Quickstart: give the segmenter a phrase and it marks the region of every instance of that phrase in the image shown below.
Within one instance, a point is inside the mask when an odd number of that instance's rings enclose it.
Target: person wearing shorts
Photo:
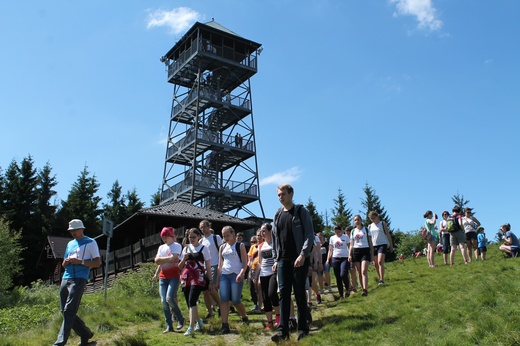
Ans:
[[[455,253],[458,247],[460,248],[463,259],[465,264],[468,264],[466,249],[466,239],[462,224],[462,219],[460,214],[462,209],[458,206],[454,206],[452,210],[453,213],[451,217],[455,218],[458,223],[458,229],[450,233],[450,243],[451,247],[450,258],[450,266],[453,266],[454,262]]]
[[[511,231],[511,227],[509,223],[502,225],[500,230],[504,235],[504,243],[501,245],[499,249],[504,252],[512,256],[513,257],[517,257],[519,250],[520,245],[518,239],[515,234]]]
[[[465,208],[465,217],[462,218],[462,222],[464,229],[466,237],[467,250],[468,256],[468,261],[471,262],[473,255],[472,250],[474,251],[476,260],[478,260],[478,246],[477,233],[476,229],[480,224],[479,220],[473,216],[472,212],[472,208]]]
[[[374,262],[375,268],[379,278],[379,285],[384,284],[384,279],[385,269],[384,267],[387,250],[390,252],[393,252],[393,244],[391,236],[388,229],[388,225],[383,221],[380,218],[378,213],[374,211],[369,212],[369,217],[372,222],[368,227],[371,234],[374,248],[375,251],[374,256],[377,256],[377,258]]]
[[[356,214],[354,217],[354,223],[355,227],[352,231],[350,241],[349,255],[348,258],[349,262],[353,262],[357,271],[361,273],[362,296],[367,296],[368,294],[367,288],[368,282],[368,267],[373,258],[373,253],[374,253],[370,231],[363,226],[361,216]]]

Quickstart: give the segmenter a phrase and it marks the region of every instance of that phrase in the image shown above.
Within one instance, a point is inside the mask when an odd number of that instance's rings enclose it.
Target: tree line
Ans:
[[[42,277],[38,267],[38,262],[43,254],[46,237],[50,235],[64,236],[70,220],[76,218],[81,219],[93,238],[101,233],[101,221],[103,217],[109,218],[117,225],[145,206],[135,187],[125,193],[116,179],[107,195],[107,203],[101,203],[102,199],[98,194],[100,185],[95,175],[85,166],[72,186],[66,199],[57,201],[57,192],[54,190],[58,183],[57,176],[53,173],[51,165],[47,163],[41,168],[36,168],[33,158],[29,155],[20,162],[13,160],[5,170],[0,167],[0,266],[7,269],[9,275],[2,274],[0,281],[0,291],[16,285],[27,285]],[[151,206],[159,204],[159,191],[151,197]]]

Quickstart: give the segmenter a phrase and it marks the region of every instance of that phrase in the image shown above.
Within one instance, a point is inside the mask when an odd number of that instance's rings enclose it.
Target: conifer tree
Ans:
[[[144,207],[144,204],[140,199],[138,195],[135,187],[134,186],[133,190],[129,190],[125,196],[126,202],[126,212],[125,219],[131,216],[135,213],[137,212]]]
[[[308,202],[305,207],[309,213],[310,214],[314,230],[315,233],[322,232],[324,228],[323,217],[317,212],[316,207],[311,198],[309,196]]]
[[[86,165],[80,174],[77,181],[73,184],[66,201],[62,201],[61,209],[58,211],[59,225],[61,230],[67,229],[68,222],[72,219],[81,219],[86,227],[88,236],[93,237],[101,234],[101,227],[100,216],[103,210],[98,207],[101,199],[97,194],[99,188],[99,184],[95,175],[91,176]]]
[[[332,211],[333,216],[331,219],[333,225],[341,225],[344,229],[351,225],[351,220],[353,216],[351,208],[347,208],[347,203],[344,195],[340,187],[338,190],[338,195],[336,199],[334,199],[335,208]]]
[[[452,197],[452,202],[453,202],[455,206],[459,206],[461,210],[462,213],[464,213],[465,206],[466,207],[470,202],[469,200],[465,200],[463,195],[461,195],[458,191],[457,194]],[[475,214],[475,210],[473,209],[472,208],[472,212],[473,216]]]
[[[38,183],[36,192],[37,194],[37,222],[43,234],[43,235],[54,234],[56,225],[56,213],[57,207],[51,200],[56,196],[57,192],[53,189],[57,184],[56,176],[52,174],[52,168],[48,162],[38,173]]]
[[[107,195],[108,203],[103,205],[103,217],[108,219],[112,221],[116,226],[120,223],[125,220],[126,214],[126,207],[123,194],[122,196],[122,188],[117,179]]]
[[[366,184],[363,190],[365,194],[365,198],[361,200],[362,205],[364,208],[364,210],[360,212],[363,217],[364,214],[365,220],[364,225],[368,226],[371,222],[369,218],[369,212],[374,211],[378,213],[381,220],[386,222],[391,233],[392,232],[390,219],[387,214],[384,207],[382,206],[378,195],[377,195],[375,190],[366,183]]]

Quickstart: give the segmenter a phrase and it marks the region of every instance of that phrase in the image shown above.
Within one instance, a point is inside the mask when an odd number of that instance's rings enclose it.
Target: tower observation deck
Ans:
[[[261,50],[261,45],[241,37],[212,20],[205,24],[197,22],[187,32],[160,60],[167,66],[167,81],[174,85],[173,96],[161,194],[161,204],[176,200],[218,211],[238,215],[239,211],[244,211],[252,216],[258,216],[246,206],[254,202],[259,203],[260,217],[265,217],[260,197],[250,78],[257,73],[258,56]]]

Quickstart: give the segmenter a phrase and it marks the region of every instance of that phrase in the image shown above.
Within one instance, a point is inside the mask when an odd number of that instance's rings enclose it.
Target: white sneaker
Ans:
[[[201,331],[203,326],[203,321],[204,320],[200,319],[196,322],[195,329],[195,331]]]
[[[185,336],[189,336],[193,334],[194,333],[194,329],[190,326],[189,326],[184,334]]]

